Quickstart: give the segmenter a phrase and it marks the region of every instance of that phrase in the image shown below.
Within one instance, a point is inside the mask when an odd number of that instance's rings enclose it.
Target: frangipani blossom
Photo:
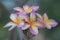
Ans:
[[[56,26],[57,24],[57,22],[56,21],[52,19],[48,19],[48,17],[46,13],[45,12],[43,16],[42,16],[39,14],[37,14],[38,18],[39,16],[38,21],[42,22],[43,26],[43,29],[45,27],[49,29],[51,29],[51,28]]]
[[[38,26],[42,25],[37,21],[36,22],[36,17],[32,12],[30,15],[30,18],[28,17],[25,18],[25,23],[24,27],[20,28],[23,30],[25,30],[29,28],[31,33],[34,35],[37,35],[38,33]]]
[[[24,23],[20,17],[18,16],[20,15],[15,14],[11,14],[10,17],[10,19],[13,21],[8,23],[3,27],[10,27],[11,26],[11,28],[9,30],[9,31],[16,27],[17,25],[17,27],[21,27],[25,24]]]
[[[14,10],[21,12],[26,12],[28,14],[32,12],[34,12],[38,10],[39,8],[39,6],[33,6],[31,7],[27,5],[24,5],[23,8],[19,7],[15,7]]]

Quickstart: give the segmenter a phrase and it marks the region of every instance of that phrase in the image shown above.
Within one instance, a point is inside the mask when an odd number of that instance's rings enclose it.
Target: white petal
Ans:
[[[19,7],[15,7],[14,10],[21,12],[25,11],[22,9],[24,8]]]
[[[20,27],[24,26],[24,22],[22,21],[18,27]]]
[[[16,25],[13,25],[10,29],[9,27],[9,31],[10,31],[16,27]]]
[[[30,29],[30,31],[33,35],[37,35],[38,33],[38,28],[36,26],[32,26]]]
[[[11,14],[10,17],[11,20],[14,21],[16,20],[17,15],[15,14]]]
[[[36,18],[35,14],[31,13],[30,16],[30,20],[35,21],[36,19]]]
[[[23,6],[24,10],[28,9],[30,7],[27,5],[25,5]]]
[[[48,29],[51,29],[51,26],[49,25],[45,27]]]
[[[43,18],[44,16],[44,20],[48,19],[48,17],[46,13],[44,13]]]
[[[31,26],[27,24],[24,26],[20,28],[23,30],[25,30],[29,28]]]
[[[8,27],[12,26],[12,23],[10,22],[8,23],[3,27],[6,28],[4,27]]]

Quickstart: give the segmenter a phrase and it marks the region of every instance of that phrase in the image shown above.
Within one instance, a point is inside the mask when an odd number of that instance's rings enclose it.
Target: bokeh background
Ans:
[[[34,1],[32,1],[33,5],[34,3],[38,3],[39,6],[40,6],[40,9],[38,10],[38,13],[43,14],[45,12],[47,13],[48,16],[49,16],[49,18],[55,19],[54,20],[56,20],[58,22],[58,25],[55,28],[53,28],[51,30],[48,30],[48,29],[42,29],[41,31],[43,32],[45,38],[44,40],[60,40],[60,0],[38,0],[38,2],[37,1],[34,2]],[[8,28],[3,28],[3,27],[7,22],[12,21],[9,19],[9,16],[12,13],[16,12],[13,10],[14,7],[16,7],[16,6],[21,6],[22,7],[24,4],[28,3],[29,0],[0,0],[0,40],[12,40],[8,38],[10,37],[11,33],[8,31]],[[31,0],[29,4],[31,4]],[[17,40],[15,39],[15,40]],[[37,4],[36,4],[37,5]],[[18,38],[18,37],[17,37]],[[19,39],[18,40],[19,40]]]

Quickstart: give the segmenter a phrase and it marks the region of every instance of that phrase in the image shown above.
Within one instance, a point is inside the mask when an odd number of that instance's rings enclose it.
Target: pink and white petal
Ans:
[[[46,27],[42,24],[39,24],[41,25],[37,27],[40,29],[42,29]]]
[[[22,15],[26,16],[28,14],[25,12],[23,12]]]
[[[23,6],[25,12],[28,14],[33,11],[32,10],[28,5],[24,5],[26,6]]]
[[[52,27],[56,27],[57,23],[58,24],[55,20],[51,19],[50,18],[51,25]]]
[[[40,29],[45,28],[43,23],[39,22],[37,22],[33,24],[35,25]]]
[[[38,33],[38,28],[34,26],[35,27],[30,28],[30,32],[34,35],[37,35]]]
[[[23,8],[24,10],[30,8],[28,5],[24,5]]]
[[[22,15],[26,16],[24,17],[28,16],[26,12],[25,11]]]
[[[29,28],[31,26],[28,24],[26,24],[22,27],[20,28],[23,30],[25,30]]]
[[[18,16],[22,18],[22,19],[26,18],[27,14],[25,13],[23,13]]]
[[[15,7],[14,10],[21,12],[25,11],[22,9],[24,8],[19,7]]]
[[[23,19],[25,19],[25,21],[29,23],[30,21],[29,20],[29,16],[27,16]]]
[[[16,25],[11,25],[13,26],[9,28],[9,32],[10,31],[16,27]]]
[[[24,19],[28,17],[27,13],[26,15],[25,13],[23,17]]]
[[[37,21],[38,22],[34,22],[33,25],[36,26],[40,26],[41,24],[41,23]]]
[[[9,27],[12,26],[12,22],[8,22],[4,27],[5,29],[5,27]]]
[[[23,27],[24,25],[24,21],[21,21],[20,25],[17,26],[19,27]]]
[[[19,16],[21,13],[19,12],[14,13]]]
[[[37,19],[38,21],[43,23],[43,19],[41,15],[37,13],[38,14],[36,14],[38,18]]]
[[[30,15],[30,20],[32,21],[36,21],[36,15],[32,13]]]
[[[48,17],[46,13],[45,14],[44,12],[43,17],[45,21],[48,20]]]
[[[36,13],[37,17],[41,19],[42,19],[42,16],[38,13]]]
[[[37,18],[37,21],[41,23],[44,23],[42,22],[44,21],[39,18]]]
[[[48,29],[51,29],[53,27],[50,25],[46,25],[47,30]]]
[[[17,17],[17,14],[11,14],[10,17],[11,20],[15,22]]]
[[[30,8],[34,11],[37,11],[39,8],[39,6],[33,6]]]
[[[18,16],[22,19],[24,19],[24,15],[22,14],[21,14]]]

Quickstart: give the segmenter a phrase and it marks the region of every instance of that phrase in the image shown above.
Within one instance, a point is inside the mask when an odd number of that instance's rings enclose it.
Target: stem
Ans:
[[[17,27],[17,30],[20,40],[27,40],[27,39],[23,32],[20,28]]]
[[[15,34],[17,34],[15,29],[14,28],[11,32],[10,30],[10,35],[9,40],[17,40],[17,35]]]

